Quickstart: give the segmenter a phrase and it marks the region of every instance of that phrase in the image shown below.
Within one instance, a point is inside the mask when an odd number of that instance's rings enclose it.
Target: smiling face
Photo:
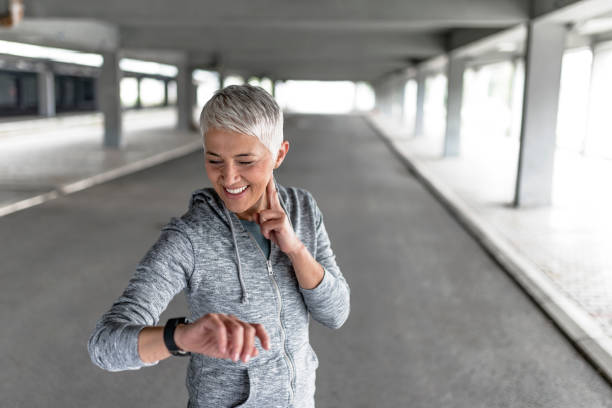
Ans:
[[[209,128],[206,133],[204,140],[205,154],[205,167],[208,177],[217,193],[230,211],[235,212],[240,219],[253,220],[253,215],[259,211],[267,207],[266,187],[272,176],[272,171],[280,166],[289,148],[289,143],[283,140],[277,160],[273,159],[271,153],[261,141],[255,137],[224,129]]]

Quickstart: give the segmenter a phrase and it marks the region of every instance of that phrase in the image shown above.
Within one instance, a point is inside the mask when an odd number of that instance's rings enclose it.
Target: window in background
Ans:
[[[273,84],[271,79],[266,77],[263,77],[259,82],[259,86],[266,90],[268,93],[272,94],[272,88]]]
[[[612,159],[612,128],[611,111],[610,106],[612,106],[612,42],[597,44],[594,52],[591,85],[590,89],[589,108],[585,149],[586,154],[603,158]]]
[[[125,77],[121,79],[120,88],[120,95],[122,107],[127,108],[131,108],[135,107],[137,102],[138,96],[138,79],[134,77]]]
[[[558,115],[557,119],[556,140],[557,147],[577,152],[582,152],[584,148],[587,126],[589,94],[589,85],[591,77],[592,51],[587,47],[569,50],[563,55],[561,78]]]
[[[21,80],[21,107],[25,109],[36,109],[38,105],[38,88],[37,84],[38,82],[36,76],[23,76]]]
[[[196,85],[197,89],[197,104],[200,108],[204,106],[207,101],[212,97],[215,91],[219,89],[219,76],[217,72],[204,70],[194,70],[193,75],[193,79]]]
[[[355,109],[359,111],[370,111],[374,108],[376,101],[375,97],[375,93],[372,87],[369,83],[365,82],[356,82],[355,85]]]
[[[225,77],[223,85],[223,87],[226,87],[230,85],[241,85],[245,83],[243,77],[235,75],[232,75]]]
[[[80,111],[95,110],[97,105],[95,98],[95,82],[94,78],[83,76],[77,76],[54,74],[55,96],[55,106],[56,112],[63,112]]]
[[[175,105],[177,101],[177,84],[176,80],[170,80],[172,81],[168,81],[167,90],[168,88],[168,105]]]
[[[142,107],[148,107],[159,106],[163,105],[165,96],[165,85],[164,81],[158,79],[150,78],[142,78],[140,82],[140,98]]]
[[[281,108],[294,112],[307,113],[325,113],[330,114],[347,113],[353,110],[355,102],[355,83],[348,81],[317,81],[289,80],[277,84],[277,100]]]
[[[413,79],[409,79],[405,84],[404,89],[404,94],[403,101],[404,99],[403,110],[403,122],[406,127],[411,130],[415,128],[416,112],[417,84],[416,80]]]
[[[13,109],[17,108],[18,104],[18,95],[17,76],[11,73],[7,72],[0,72],[0,111],[4,110]]]
[[[425,81],[424,119],[424,135],[431,136],[438,138],[444,136],[446,121],[446,103],[447,79],[444,74],[439,73],[432,76],[428,76]]]
[[[511,100],[511,124],[509,132],[509,137],[517,142],[520,140],[520,136],[522,120],[523,96],[524,90],[524,80],[525,70],[524,61],[522,58],[518,58],[513,61],[512,91]]]
[[[510,60],[496,63],[469,68],[464,73],[464,88],[462,108],[462,133],[468,137],[485,138],[507,137],[512,134],[513,124],[513,103],[516,65]]]

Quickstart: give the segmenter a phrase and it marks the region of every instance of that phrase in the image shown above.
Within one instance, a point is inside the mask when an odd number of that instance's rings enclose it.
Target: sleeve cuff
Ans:
[[[317,286],[311,289],[300,288],[300,290],[304,296],[308,298],[308,300],[315,300],[322,297],[326,297],[325,293],[329,291],[332,287],[333,283],[333,276],[327,271],[325,267],[323,267],[324,273],[323,279],[321,281]]]
[[[156,365],[160,362],[158,361],[147,363],[141,360],[138,349],[138,337],[141,330],[147,326],[143,325],[132,325],[134,326],[129,326],[124,329],[124,335],[131,339],[130,343],[132,346],[130,352],[132,362],[133,369],[138,369],[142,367],[147,367]]]

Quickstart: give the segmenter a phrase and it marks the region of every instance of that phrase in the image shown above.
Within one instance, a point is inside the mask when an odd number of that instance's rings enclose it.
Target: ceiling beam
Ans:
[[[281,0],[236,0],[225,2],[205,0],[184,0],[180,2],[172,2],[165,0],[115,0],[93,1],[55,0],[29,0],[26,4],[26,16],[36,17],[95,18],[124,25],[147,25],[190,26],[199,27],[214,24],[238,23],[242,26],[246,23],[272,25],[278,22],[309,28],[309,24],[334,26],[339,23],[355,22],[359,24],[370,22],[401,24],[406,27],[415,25],[421,28],[426,24],[435,26],[440,23],[462,26],[469,26],[481,24],[507,25],[524,21],[528,16],[528,0],[402,0],[379,0],[375,1],[355,0],[348,2],[289,2]]]

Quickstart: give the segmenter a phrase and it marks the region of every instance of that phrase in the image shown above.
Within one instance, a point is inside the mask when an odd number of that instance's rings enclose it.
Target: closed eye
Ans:
[[[239,161],[238,163],[242,165],[249,165],[253,163],[252,161]],[[209,163],[214,164],[219,164],[223,162],[221,161],[219,161],[209,160]]]

